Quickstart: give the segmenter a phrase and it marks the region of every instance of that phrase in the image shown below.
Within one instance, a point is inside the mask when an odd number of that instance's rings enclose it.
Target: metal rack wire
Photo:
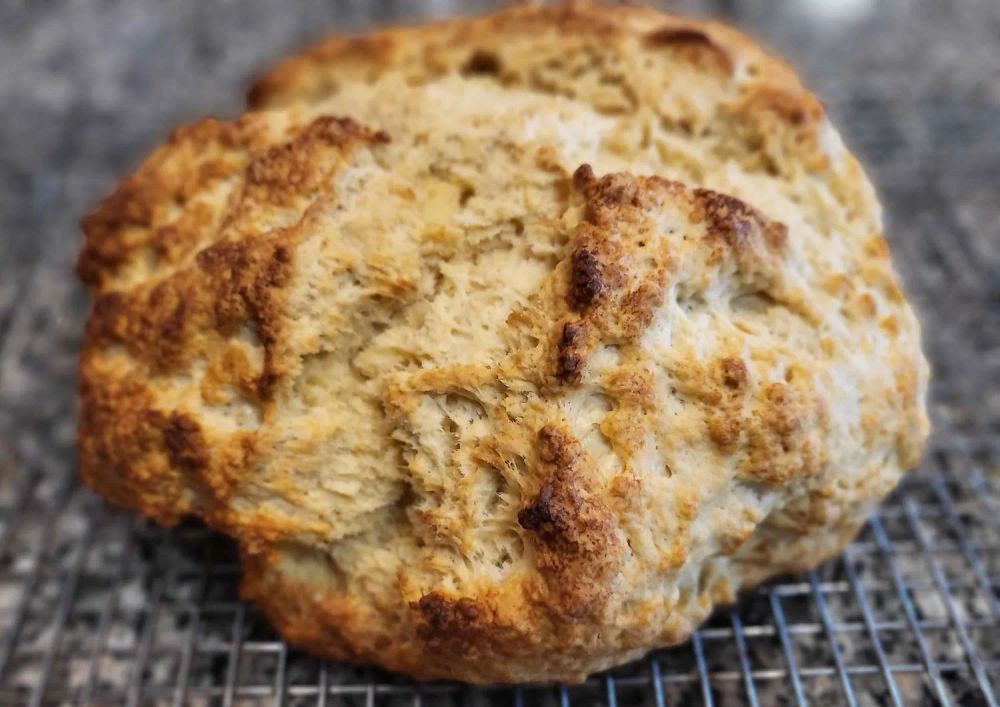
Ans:
[[[735,609],[720,611],[687,645],[654,653],[646,660],[591,678],[584,686],[474,689],[456,684],[417,685],[397,676],[316,661],[286,646],[251,608],[237,600],[238,564],[227,541],[194,524],[167,531],[107,509],[67,477],[58,484],[51,499],[39,500],[37,484],[26,479],[5,498],[0,540],[5,548],[31,548],[30,554],[2,565],[0,584],[17,589],[14,604],[3,606],[3,639],[0,643],[0,704],[277,704],[472,703],[554,704],[585,703],[670,705],[691,703],[804,704],[995,704],[1000,670],[1000,540],[996,482],[967,447],[935,448],[927,468],[908,481],[878,513],[842,557],[807,575],[776,582],[748,594]]]
[[[893,77],[859,75],[836,81],[812,74],[850,140],[871,168],[887,205],[894,256],[924,321],[927,349],[936,369],[931,404],[937,433],[923,465],[887,500],[841,557],[804,576],[785,578],[750,592],[734,608],[721,610],[689,642],[569,687],[475,688],[451,683],[416,684],[401,676],[318,661],[284,644],[255,610],[238,599],[239,564],[229,541],[193,523],[167,531],[109,508],[77,484],[73,459],[73,379],[79,328],[85,304],[64,271],[75,244],[52,239],[54,255],[0,270],[0,529],[0,705],[210,705],[539,704],[674,705],[701,704],[996,705],[1000,696],[1000,225],[995,189],[1000,183],[1000,94],[966,92],[944,101],[930,79],[887,92]],[[41,233],[66,233],[78,208],[107,186],[70,171],[41,173],[29,186],[27,225]],[[751,24],[760,21],[762,3],[723,3]],[[985,1],[975,6],[993,17],[996,7]]]

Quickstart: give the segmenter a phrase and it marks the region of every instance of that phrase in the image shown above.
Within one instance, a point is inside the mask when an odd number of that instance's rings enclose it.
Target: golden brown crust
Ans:
[[[629,6],[605,7],[575,4],[514,6],[488,16],[447,20],[417,27],[384,29],[361,37],[333,36],[286,60],[259,78],[248,92],[248,104],[254,108],[270,107],[304,99],[313,100],[338,89],[338,78],[372,81],[393,68],[412,63],[415,76],[423,79],[451,70],[509,78],[509,68],[503,63],[503,46],[543,36],[559,36],[565,41],[597,41],[608,45],[625,38],[637,40],[645,49],[672,53],[670,57],[716,73],[733,74],[736,54],[748,56],[761,65],[754,67],[762,78],[780,84],[799,86],[795,74],[784,62],[762,51],[749,37],[721,24],[666,15],[648,8]]]
[[[225,388],[266,415],[266,405],[285,367],[280,351],[284,297],[300,233],[295,227],[267,228],[268,220],[305,208],[304,195],[322,187],[342,163],[330,156],[348,153],[358,145],[386,143],[388,135],[365,129],[352,120],[320,115],[306,124],[275,131],[256,115],[228,123],[209,120],[179,130],[83,222],[86,241],[79,263],[80,276],[95,290],[81,361],[81,473],[86,481],[112,499],[170,524],[195,510],[219,528],[230,529],[245,524],[226,507],[235,484],[253,466],[257,441],[252,431],[208,439],[193,415],[158,409],[155,392],[160,382],[196,360],[207,360],[212,374],[201,386],[221,403],[228,398]],[[135,277],[122,268],[144,266],[148,249],[166,234],[178,240],[159,250],[172,254],[156,266],[168,275],[128,287]],[[222,210],[196,198],[221,180],[235,181]],[[251,330],[261,349],[260,366],[249,363],[250,348],[239,346],[234,339],[244,329]],[[261,523],[251,533],[272,540],[287,532]],[[212,218],[190,219],[191,209]],[[155,479],[155,495],[146,485]]]
[[[588,460],[578,441],[565,431],[549,424],[539,431],[539,456],[543,466],[543,482],[535,498],[517,514],[519,525],[532,533],[537,554],[536,565],[552,594],[558,598],[559,611],[572,619],[586,616],[600,617],[612,592],[611,584],[620,567],[623,551],[616,518],[591,489],[586,468],[594,462]]]
[[[680,201],[694,223],[705,225],[701,241],[705,246],[709,264],[732,258],[748,269],[760,268],[781,257],[787,242],[787,226],[771,221],[737,198],[706,189],[688,190],[681,184],[657,178],[637,179],[627,174],[609,174],[598,179],[586,163],[575,171],[573,180],[584,199],[584,220],[578,225],[571,241],[572,250],[566,300],[569,310],[580,313],[567,319],[555,337],[555,380],[564,384],[580,383],[591,351],[603,343],[619,344],[635,342],[645,333],[663,302],[665,291],[673,274],[673,254],[665,243],[658,246],[649,213],[670,200]]]
[[[148,157],[139,171],[122,182],[82,224],[87,239],[78,263],[78,273],[87,284],[98,286],[138,249],[151,243],[172,262],[178,259],[177,247],[188,245],[210,225],[211,214],[197,208],[187,208],[181,218],[169,223],[164,213],[170,205],[188,207],[190,199],[212,183],[237,173],[245,163],[246,151],[262,139],[262,131],[256,120],[247,120],[225,123],[212,119],[205,119],[195,124],[176,129],[161,148]]]
[[[733,58],[725,48],[711,38],[704,30],[691,27],[666,26],[645,35],[644,42],[649,46],[656,49],[667,47],[683,54],[685,60],[705,70],[730,77],[735,69]]]
[[[81,388],[82,405],[78,430],[81,474],[88,484],[100,488],[103,494],[115,503],[133,508],[165,524],[173,524],[192,509],[186,492],[187,482],[183,470],[172,465],[167,457],[164,431],[168,424],[166,416],[152,407],[153,397],[141,383],[118,379],[92,371],[83,377]],[[102,485],[104,477],[113,481]]]
[[[106,497],[169,524],[191,513],[238,538],[246,567],[243,589],[290,640],[322,655],[437,678],[473,681],[581,680],[586,674],[681,640],[720,602],[775,573],[810,567],[848,542],[869,509],[919,457],[927,431],[923,400],[927,380],[917,325],[893,274],[870,187],[813,98],[785,65],[733,30],[638,8],[514,7],[494,15],[326,41],[265,75],[250,93],[254,111],[230,123],[208,120],[178,130],[87,219],[79,272],[95,296],[81,360],[80,471]]]

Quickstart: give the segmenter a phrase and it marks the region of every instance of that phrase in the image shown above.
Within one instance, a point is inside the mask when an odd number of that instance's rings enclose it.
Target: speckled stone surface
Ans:
[[[895,259],[925,324],[926,345],[936,373],[931,397],[936,431],[926,462],[885,505],[843,557],[806,576],[790,578],[748,594],[734,611],[722,611],[689,643],[592,679],[584,687],[475,690],[445,683],[417,688],[403,677],[314,661],[285,646],[250,607],[237,601],[238,565],[228,542],[195,524],[167,531],[106,507],[75,480],[75,357],[88,302],[70,270],[80,241],[76,220],[179,121],[239,112],[248,77],[284,52],[327,32],[489,9],[494,3],[231,0],[9,0],[0,4],[0,704],[269,704],[416,703],[798,704],[987,704],[1000,686],[1000,4],[995,0],[683,0],[667,4],[677,11],[724,16],[791,58],[825,101],[848,142],[863,157],[883,197]]]

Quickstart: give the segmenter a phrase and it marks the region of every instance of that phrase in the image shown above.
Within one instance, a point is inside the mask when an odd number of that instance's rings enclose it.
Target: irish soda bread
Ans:
[[[206,120],[179,129],[87,219],[79,271],[95,296],[82,357],[81,467],[84,479],[103,495],[169,525],[190,513],[239,539],[245,564],[244,590],[291,641],[319,654],[429,677],[479,682],[582,679],[589,673],[686,639],[714,606],[776,573],[806,569],[841,551],[873,507],[919,459],[928,429],[924,403],[927,375],[917,324],[892,271],[873,189],[812,96],[786,66],[731,29],[634,8],[518,7],[487,17],[328,41],[278,66],[251,91],[252,111],[231,122]]]

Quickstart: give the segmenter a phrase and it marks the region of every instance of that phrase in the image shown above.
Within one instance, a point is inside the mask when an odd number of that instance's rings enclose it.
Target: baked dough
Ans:
[[[244,591],[291,641],[321,655],[436,678],[474,682],[571,681],[686,638],[713,608],[772,575],[810,568],[843,549],[874,506],[919,459],[928,431],[924,400],[928,376],[916,321],[893,272],[872,187],[813,97],[786,66],[731,29],[636,8],[518,7],[493,15],[326,42],[268,72],[250,93],[253,110],[231,122],[206,120],[179,129],[87,219],[79,271],[95,297],[82,355],[81,467],[83,478],[106,498],[168,524],[192,514],[238,539],[245,564]]]

